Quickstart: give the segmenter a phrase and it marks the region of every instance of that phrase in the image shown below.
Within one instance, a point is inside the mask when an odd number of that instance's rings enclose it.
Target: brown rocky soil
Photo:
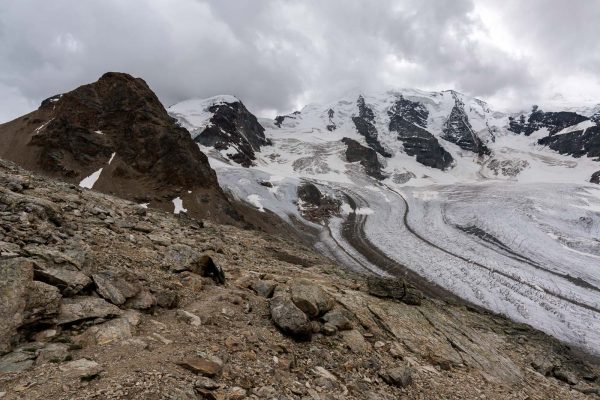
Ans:
[[[598,397],[597,365],[578,357],[566,346],[529,327],[483,311],[437,298],[423,298],[402,282],[377,279],[351,273],[292,240],[230,226],[198,221],[158,210],[144,209],[131,202],[30,174],[11,163],[0,161],[0,399],[486,399],[581,399]]]

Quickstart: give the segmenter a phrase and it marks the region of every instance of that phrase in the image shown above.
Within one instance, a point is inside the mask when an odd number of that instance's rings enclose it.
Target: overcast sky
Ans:
[[[313,0],[0,0],[0,123],[37,108],[42,99],[96,80],[105,71],[120,71],[144,78],[167,106],[190,97],[207,97],[218,94],[235,94],[256,114],[269,115],[292,111],[309,102],[321,103],[334,100],[349,90],[359,89],[366,92],[406,87],[436,90],[453,89],[484,99],[498,108],[516,108],[560,95],[571,101],[600,102],[600,1],[590,0]]]

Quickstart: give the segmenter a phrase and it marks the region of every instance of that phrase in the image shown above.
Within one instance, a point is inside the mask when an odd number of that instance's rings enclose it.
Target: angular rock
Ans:
[[[253,291],[262,296],[266,298],[270,298],[273,294],[277,285],[277,283],[273,281],[267,280],[259,280],[254,282],[250,286]]]
[[[208,377],[213,377],[220,373],[222,367],[219,363],[200,357],[196,357],[194,358],[190,358],[177,363],[177,365],[194,373]]]
[[[193,326],[201,326],[202,324],[200,317],[185,310],[180,309],[182,310],[177,310],[176,315],[183,320],[189,324]]]
[[[39,322],[48,322],[58,314],[60,307],[62,297],[58,288],[39,281],[34,281],[30,283],[30,289],[27,295],[27,300],[25,309],[23,315],[23,324],[33,324]]]
[[[99,295],[105,299],[116,305],[121,305],[125,303],[127,299],[136,296],[140,291],[140,287],[129,282],[123,278],[109,272],[102,272],[104,273],[93,274],[92,278],[96,286],[96,290]]]
[[[384,298],[402,299],[405,295],[405,284],[404,280],[398,278],[398,279],[383,278],[374,276],[367,277],[367,285],[368,293],[374,296]]]
[[[121,315],[122,311],[117,307],[101,298],[80,296],[64,299],[61,306],[57,322],[60,325],[68,324],[89,319],[112,317]]]
[[[371,148],[362,146],[358,141],[345,137],[341,141],[347,146],[345,154],[347,161],[351,163],[358,162],[364,167],[366,174],[380,180],[387,178],[382,172],[383,165],[379,161],[376,151]]]
[[[131,308],[141,310],[147,310],[151,309],[157,305],[157,301],[150,291],[144,288],[142,288],[135,296],[127,300],[124,307]]]
[[[575,373],[562,367],[556,367],[552,372],[554,377],[557,379],[562,381],[570,385],[576,385],[578,382],[577,375],[576,377]]]
[[[286,293],[276,293],[270,301],[270,311],[271,317],[276,326],[285,333],[299,339],[311,339],[312,331],[309,319],[305,313],[299,308],[298,308]]]
[[[590,179],[590,183],[600,184],[600,170],[592,174],[592,175]]]
[[[64,343],[49,343],[43,348],[38,351],[36,362],[38,365],[42,363],[49,362],[57,363],[62,362],[68,360],[71,356],[69,350],[69,345]]]
[[[160,307],[168,309],[172,309],[177,307],[179,303],[179,297],[176,291],[171,290],[167,289],[152,289],[151,291],[155,298],[156,298],[157,304]]]
[[[204,277],[211,277],[216,283],[221,285],[225,283],[225,274],[221,267],[216,264],[210,256],[205,255],[200,257],[193,262],[190,267],[190,271],[195,273]]]
[[[3,354],[11,350],[18,327],[22,325],[24,317],[23,313],[26,307],[28,287],[32,281],[33,277],[33,263],[26,259],[22,258],[0,259],[0,317],[0,354]]]
[[[86,275],[72,267],[66,266],[67,265],[57,267],[45,265],[40,263],[36,263],[34,270],[35,279],[57,287],[64,295],[69,296],[75,295],[92,283],[91,279]]]
[[[338,330],[352,330],[352,325],[350,321],[341,311],[337,310],[332,310],[325,314],[322,318],[323,321],[332,325]]]
[[[304,279],[297,279],[290,284],[291,299],[297,307],[310,317],[317,317],[327,312],[333,308],[335,304],[335,302],[332,297],[325,292],[320,286]]]
[[[83,336],[87,336],[93,344],[104,345],[109,343],[120,342],[132,338],[135,328],[140,322],[140,312],[133,310],[126,310],[122,316],[95,326],[90,327]]]
[[[395,386],[402,388],[406,387],[412,383],[412,369],[407,366],[400,366],[380,372],[381,377],[387,384]]]
[[[83,358],[73,361],[71,361],[65,364],[61,365],[59,369],[62,371],[64,376],[71,378],[78,378],[85,381],[89,380],[94,379],[99,376],[103,369],[97,362]]]
[[[33,366],[36,356],[35,352],[20,351],[16,351],[11,353],[7,354],[0,359],[0,373],[12,373],[21,372],[31,368]]]
[[[358,354],[366,353],[369,349],[369,344],[365,340],[363,336],[359,331],[355,330],[351,330],[347,331],[341,332],[343,341],[346,345],[353,353]]]

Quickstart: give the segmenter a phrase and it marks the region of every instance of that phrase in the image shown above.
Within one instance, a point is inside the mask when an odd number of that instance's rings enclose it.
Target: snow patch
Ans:
[[[82,180],[79,184],[79,186],[85,188],[92,189],[94,185],[100,176],[102,172],[103,168],[100,168],[100,169],[90,175]]]
[[[110,165],[114,158],[116,154],[116,152],[113,152],[108,162],[108,165]]]
[[[183,203],[181,198],[179,197],[177,197],[172,200],[172,201],[174,205],[174,214],[178,214],[181,212],[187,212],[187,209],[183,208]]]
[[[255,194],[250,194],[252,195],[248,195],[247,198],[248,202],[253,205],[261,212],[265,212],[264,208],[261,202],[261,198],[259,195]]]

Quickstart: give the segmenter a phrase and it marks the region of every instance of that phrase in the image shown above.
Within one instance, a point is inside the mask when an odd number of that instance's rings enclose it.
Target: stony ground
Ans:
[[[578,399],[598,397],[597,364],[577,356],[565,346],[531,328],[469,306],[421,296],[404,282],[377,279],[353,274],[292,240],[222,225],[215,225],[140,207],[127,201],[31,175],[9,163],[0,163],[0,399],[482,399]]]

